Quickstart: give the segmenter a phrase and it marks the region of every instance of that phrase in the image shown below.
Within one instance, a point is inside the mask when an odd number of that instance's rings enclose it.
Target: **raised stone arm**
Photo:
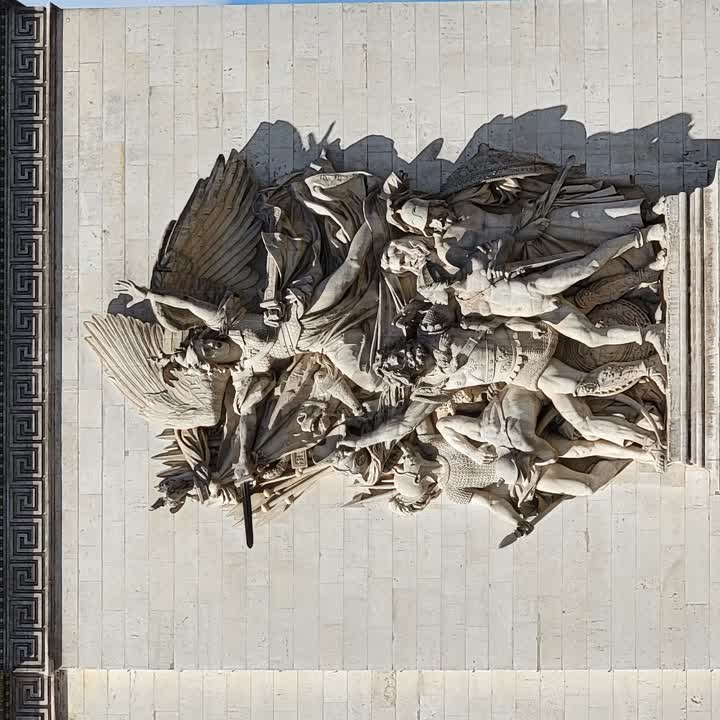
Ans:
[[[165,325],[171,325],[170,329],[177,329],[167,318],[162,311],[162,306],[165,306],[188,311],[194,315],[204,324],[209,327],[216,327],[222,314],[221,309],[216,305],[191,298],[159,293],[137,285],[130,280],[121,280],[116,282],[114,288],[116,292],[130,295],[131,299],[126,306],[129,307],[145,300],[150,302],[159,321]]]
[[[435,410],[438,404],[419,402],[410,403],[404,414],[392,417],[374,429],[362,435],[358,438],[345,438],[338,444],[355,450],[386,442],[390,442],[398,440],[412,432],[417,426]]]
[[[365,222],[356,233],[350,245],[345,259],[338,269],[334,271],[324,283],[320,285],[307,312],[315,314],[323,312],[333,308],[343,297],[351,286],[355,284],[363,266],[365,260],[372,246],[373,240],[373,234],[369,223]]]

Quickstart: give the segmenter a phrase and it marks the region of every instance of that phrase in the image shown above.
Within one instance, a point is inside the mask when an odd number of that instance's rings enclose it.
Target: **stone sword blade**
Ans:
[[[251,489],[248,482],[244,482],[240,487],[244,523],[246,544],[248,548],[252,548],[254,543],[254,536],[252,510],[251,495]]]

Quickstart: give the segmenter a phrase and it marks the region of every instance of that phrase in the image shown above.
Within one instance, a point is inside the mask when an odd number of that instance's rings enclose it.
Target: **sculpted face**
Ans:
[[[371,469],[371,458],[369,453],[366,449],[354,450],[341,447],[337,449],[335,457],[332,464],[336,471],[341,474],[345,475],[354,480],[367,481],[368,475]]]
[[[384,252],[381,262],[382,269],[396,275],[402,275],[411,273],[417,275],[421,272],[425,264],[429,251],[422,242],[413,239],[402,238],[390,241]]]
[[[431,489],[434,483],[428,476],[421,476],[419,472],[415,473],[399,472],[394,475],[394,482],[397,492],[405,499],[409,501],[419,500]]]
[[[400,209],[399,213],[402,220],[408,227],[412,228],[424,233],[428,223],[429,215],[429,205],[428,201],[418,198],[411,198],[404,203]]]
[[[410,451],[406,450],[395,467],[394,482],[397,492],[403,499],[411,502],[418,500],[426,495],[436,483],[426,473],[420,458]]]
[[[238,362],[241,358],[241,350],[236,344],[226,339],[219,337],[202,337],[193,342],[193,348],[201,361],[209,362],[217,364],[227,364]]]

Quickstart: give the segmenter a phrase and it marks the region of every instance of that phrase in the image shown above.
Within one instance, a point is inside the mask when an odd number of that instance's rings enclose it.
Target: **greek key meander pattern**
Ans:
[[[48,466],[49,379],[48,356],[51,325],[49,293],[51,271],[47,172],[49,137],[49,12],[0,0],[0,94],[4,108],[0,116],[0,184],[0,217],[2,280],[2,342],[0,346],[2,374],[2,452],[3,490],[0,500],[2,569],[0,591],[4,602],[0,623],[0,649],[3,666],[3,697],[0,718],[52,718],[52,678],[49,654],[50,600],[48,537],[50,517]]]

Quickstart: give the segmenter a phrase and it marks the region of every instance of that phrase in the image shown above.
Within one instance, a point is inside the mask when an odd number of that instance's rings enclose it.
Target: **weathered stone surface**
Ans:
[[[718,350],[720,339],[720,288],[718,262],[718,196],[720,189],[720,171],[716,170],[715,179],[708,187],[664,198],[660,204],[666,214],[669,260],[666,272],[664,292],[668,310],[668,437],[669,443],[668,460],[706,468],[710,472],[712,487],[720,491],[720,468],[718,464],[720,449],[719,404],[720,360]]]
[[[586,717],[599,720],[624,720],[630,715],[651,718],[688,715],[715,717],[715,694],[719,688],[717,674],[707,670],[644,670],[588,671],[437,671],[246,671],[222,673],[211,671],[183,671],[71,670],[67,671],[69,717],[103,717],[106,708],[110,717],[128,715],[193,718],[204,712],[214,720],[259,720],[275,716],[291,719],[324,717],[393,720],[432,716],[461,720],[554,717]]]
[[[245,552],[242,534],[216,511],[181,512],[173,518],[141,511],[154,496],[156,467],[148,458],[162,448],[151,431],[101,375],[89,350],[78,339],[80,321],[98,310],[97,287],[103,287],[102,309],[120,272],[104,249],[121,252],[125,275],[144,283],[167,218],[177,216],[194,184],[218,153],[243,147],[262,121],[284,121],[254,137],[261,176],[272,160],[286,169],[305,160],[308,134],[342,140],[348,168],[359,158],[380,176],[397,167],[428,181],[427,189],[437,190],[469,140],[471,153],[480,141],[560,161],[573,151],[594,176],[631,176],[665,194],[704,185],[717,152],[718,118],[706,110],[719,100],[718,14],[696,2],[543,2],[534,3],[387,4],[66,11],[64,15],[63,378],[63,665],[170,668],[224,667],[528,668],[594,668],[602,669],[589,680],[594,709],[614,696],[608,668],[693,668],[718,666],[718,569],[709,552],[720,529],[718,508],[703,472],[676,467],[664,475],[631,468],[592,500],[564,504],[540,532],[514,545],[509,558],[493,549],[505,533],[487,514],[442,503],[409,520],[370,510],[335,511],[348,497],[337,487],[318,487],[301,511],[286,513],[272,531],[260,529],[252,553]],[[105,110],[120,86],[127,90],[117,119],[131,147],[121,160],[123,222],[111,224],[100,257],[91,226],[78,235],[78,167],[95,157],[96,126],[79,112],[78,96],[91,90],[87,64],[99,62],[111,84]],[[650,704],[664,681],[665,697],[680,698],[684,671],[616,672],[615,702]],[[124,63],[98,54],[96,38],[79,26],[94,12],[102,18],[103,46],[125,53]],[[219,128],[209,128],[215,80],[222,74]],[[544,699],[561,696],[564,674],[547,675]],[[196,698],[203,681],[189,672],[182,702]],[[193,60],[201,47],[220,46],[221,62]],[[152,698],[153,684],[138,677],[136,691]],[[437,143],[412,164],[414,156],[438,138],[445,139],[436,161]],[[93,178],[83,184],[83,203],[92,199]]]

